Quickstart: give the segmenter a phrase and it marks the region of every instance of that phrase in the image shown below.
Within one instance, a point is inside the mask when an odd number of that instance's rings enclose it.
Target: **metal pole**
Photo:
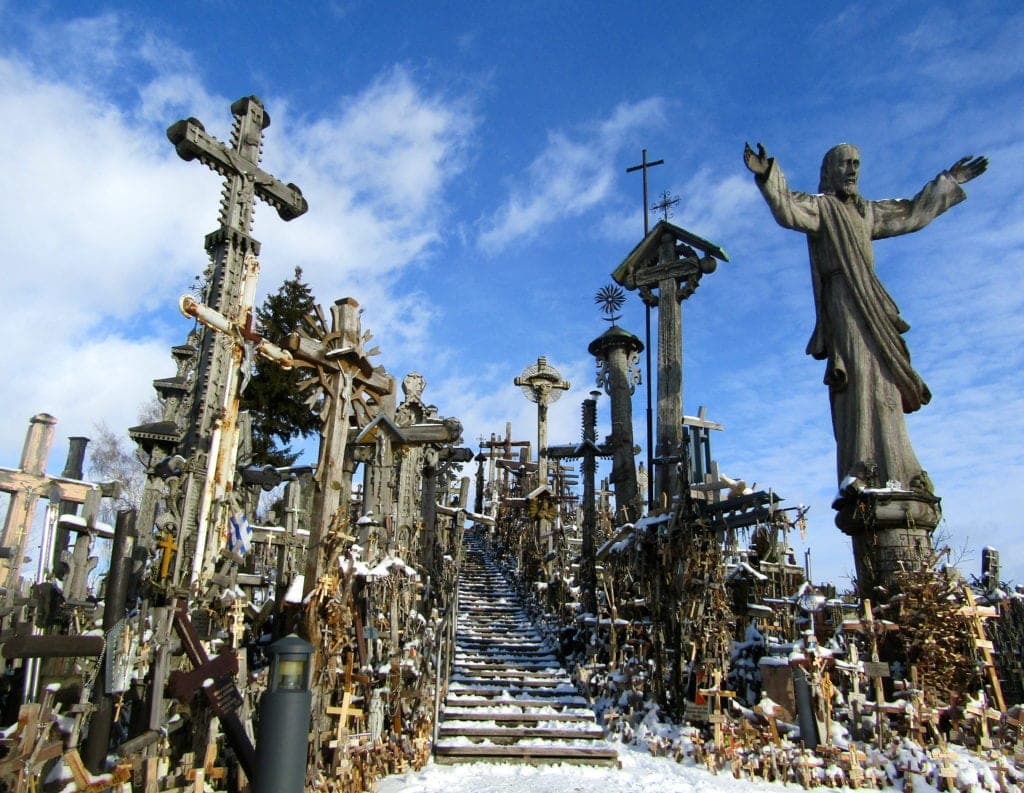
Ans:
[[[654,498],[653,451],[652,375],[651,360],[651,307],[645,300],[645,334],[646,356],[646,446],[647,470],[647,500],[648,510],[652,509]],[[644,239],[649,234],[647,161],[647,149],[642,149],[643,175],[643,213]]]
[[[654,498],[653,453],[653,428],[652,389],[653,377],[651,359],[651,308],[645,301],[645,331],[646,359],[646,455],[648,484],[647,485],[647,504],[649,510],[653,506]],[[648,168],[665,163],[663,159],[652,162],[647,162],[647,149],[642,149],[642,161],[640,165],[627,168],[627,174],[636,170],[642,170],[643,183],[643,215],[644,239],[649,232],[648,201],[648,183],[647,172]]]

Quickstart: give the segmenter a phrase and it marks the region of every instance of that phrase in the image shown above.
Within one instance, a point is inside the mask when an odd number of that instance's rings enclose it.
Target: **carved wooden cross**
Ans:
[[[359,683],[365,686],[370,685],[370,679],[368,676],[354,673],[354,659],[353,652],[350,650],[345,652],[345,662],[343,672],[343,690],[350,691],[354,690],[353,683]]]
[[[291,354],[253,332],[253,314],[259,262],[251,252],[244,257],[244,272],[241,284],[242,297],[235,314],[226,316],[215,309],[199,303],[190,295],[181,296],[180,305],[181,311],[215,332],[222,333],[231,338],[232,364],[227,372],[220,413],[214,425],[196,527],[196,548],[189,582],[194,586],[211,562],[211,544],[207,538],[210,526],[226,534],[230,511],[227,498],[234,485],[239,436],[238,418],[240,397],[240,383],[244,377],[246,341],[254,343],[256,352],[288,369],[292,365]]]
[[[256,771],[255,751],[237,711],[242,701],[242,697],[233,679],[238,667],[238,661],[232,650],[223,652],[211,660],[188,616],[187,603],[183,600],[179,600],[175,609],[173,623],[182,645],[183,650],[193,667],[192,672],[172,672],[168,679],[168,688],[177,699],[187,702],[201,689],[213,711],[220,721],[225,736],[235,752],[248,778],[254,780]]]
[[[0,491],[9,493],[10,497],[0,547],[9,550],[9,556],[0,556],[0,584],[13,592],[18,579],[38,499],[46,498],[55,503],[60,501],[83,504],[88,502],[94,514],[101,495],[101,488],[97,485],[45,474],[46,459],[53,441],[57,420],[48,414],[42,413],[31,418],[18,470],[0,467]]]
[[[302,329],[290,335],[287,344],[297,365],[312,368],[315,373],[301,384],[311,390],[310,403],[323,400],[319,409],[322,426],[319,456],[315,478],[317,485],[306,557],[305,595],[315,587],[324,562],[321,551],[322,538],[348,494],[344,491],[343,467],[350,423],[354,417],[357,426],[364,426],[381,398],[394,393],[394,380],[381,369],[375,369],[369,359],[377,350],[366,351],[363,346],[372,336],[362,332],[358,301],[346,297],[331,305],[331,321],[329,330],[326,317],[318,305],[316,317],[307,317],[308,332]]]
[[[173,553],[179,548],[174,540],[174,534],[169,531],[165,531],[157,545],[162,550],[159,577],[160,582],[165,581],[170,573],[170,566],[173,559]]]
[[[226,177],[224,201],[222,207],[221,224],[238,230],[245,234],[250,233],[253,198],[257,197],[276,209],[280,217],[287,222],[307,212],[308,204],[295,184],[286,185],[258,167],[262,145],[262,132],[270,125],[270,118],[257,96],[242,97],[231,105],[231,111],[236,120],[230,148],[206,133],[202,124],[195,118],[180,120],[168,128],[167,136],[180,156],[187,161],[197,158],[212,170]]]
[[[338,722],[335,729],[334,738],[328,744],[329,748],[343,748],[346,744],[350,734],[349,719],[356,719],[357,732],[362,723],[364,714],[363,710],[352,705],[353,695],[351,691],[347,690],[343,694],[343,698],[341,707],[331,706],[326,708],[327,714],[337,716]]]
[[[581,600],[584,611],[597,614],[597,588],[595,536],[596,524],[595,501],[595,486],[596,462],[598,458],[612,456],[616,450],[603,445],[598,445],[596,441],[596,399],[588,399],[583,402],[583,440],[578,446],[556,446],[548,448],[547,453],[552,460],[575,459],[582,458],[581,472],[584,484],[582,542],[580,564],[580,579],[582,583]]]
[[[944,780],[944,789],[948,791],[957,789],[956,781],[958,776],[958,769],[953,763],[957,758],[957,754],[949,749],[946,745],[938,748],[934,748],[931,753],[932,757],[939,762],[939,777]]]
[[[695,291],[703,275],[716,270],[716,260],[728,261],[728,257],[720,247],[662,219],[645,237],[612,274],[613,279],[628,290],[639,290],[646,306],[658,306],[657,421],[656,465],[655,500],[671,508],[674,500],[680,493],[680,486],[668,463],[681,454],[683,441],[683,344],[681,303]]]
[[[0,760],[0,776],[16,776],[16,790],[25,790],[29,780],[40,774],[44,763],[61,755],[63,751],[63,743],[55,726],[52,711],[54,692],[47,687],[41,702],[22,705],[19,711],[17,727],[10,739],[11,747],[6,756]]]
[[[872,606],[870,599],[865,599],[863,603],[864,615],[861,620],[844,620],[843,625],[844,629],[859,631],[865,633],[869,638],[871,650],[871,662],[864,662],[865,674],[872,679],[874,685],[875,697],[877,740],[882,741],[882,730],[885,722],[883,712],[885,701],[884,685],[883,678],[890,676],[888,665],[879,661],[878,637],[889,631],[898,630],[898,625],[890,621],[876,620],[873,615]]]
[[[981,657],[997,708],[1002,712],[1006,712],[1006,705],[997,671],[992,656],[992,652],[994,648],[993,642],[986,637],[983,620],[997,616],[998,612],[995,607],[978,605],[975,601],[973,591],[969,585],[964,585],[964,593],[967,604],[959,609],[959,613],[968,618],[971,626],[971,640],[974,647]]]
[[[498,494],[494,492],[496,479],[496,460],[500,459],[507,460],[512,460],[512,452],[513,448],[526,449],[529,457],[529,450],[532,446],[532,441],[512,441],[511,422],[507,422],[506,427],[505,438],[499,438],[493,432],[489,441],[480,440],[480,448],[488,450],[487,456],[488,462],[487,489],[491,494],[492,504],[496,506]],[[503,468],[503,490],[507,492],[508,486],[508,470]],[[479,509],[483,509],[482,502]]]
[[[207,134],[201,123],[193,118],[178,121],[167,129],[167,136],[183,160],[197,159],[225,178],[218,230],[207,236],[206,246],[213,264],[207,283],[207,301],[211,311],[243,327],[249,327],[244,306],[255,295],[255,276],[249,272],[251,261],[259,252],[259,243],[250,236],[254,202],[257,197],[275,208],[282,219],[291,220],[306,212],[308,205],[297,186],[283,183],[259,168],[263,131],[271,122],[259,98],[251,96],[237,100],[230,108],[235,121],[229,146]],[[207,560],[206,533],[211,511],[220,507],[214,496],[230,487],[228,476],[234,477],[231,441],[237,438],[237,412],[230,409],[237,397],[238,369],[242,362],[242,347],[219,342],[212,333],[204,333],[202,339],[195,387],[180,453],[193,459],[181,483],[181,524],[178,528],[177,544],[182,547],[195,529],[196,544],[189,583],[194,585]],[[174,574],[176,584],[181,580],[181,553],[176,560]]]
[[[713,674],[713,683],[711,687],[698,689],[698,693],[705,697],[709,697],[708,704],[708,721],[713,725],[714,739],[716,752],[720,752],[723,747],[722,725],[725,721],[725,716],[722,712],[722,698],[731,698],[737,696],[735,691],[726,690],[722,689],[722,675],[720,670],[716,669]]]
[[[863,763],[867,758],[866,754],[862,751],[858,750],[854,745],[848,749],[840,752],[840,761],[844,763],[848,781],[850,786],[855,789],[859,788],[864,782],[864,772]]]

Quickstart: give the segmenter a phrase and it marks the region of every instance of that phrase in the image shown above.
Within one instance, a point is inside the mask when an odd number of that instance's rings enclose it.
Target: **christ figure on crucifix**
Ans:
[[[987,158],[967,156],[936,176],[913,199],[865,200],[858,193],[860,156],[856,147],[843,143],[827,151],[821,166],[818,194],[791,191],[777,163],[759,143],[757,152],[745,145],[744,160],[779,225],[807,234],[816,311],[816,325],[806,351],[815,358],[828,361],[824,380],[829,390],[840,483],[851,476],[878,487],[897,480],[905,489],[931,493],[932,487],[911,446],[903,414],[915,411],[930,400],[931,394],[919,374],[912,368],[908,349],[902,335],[909,327],[876,275],[871,241],[917,231],[967,196],[960,185],[981,175],[987,169]]]

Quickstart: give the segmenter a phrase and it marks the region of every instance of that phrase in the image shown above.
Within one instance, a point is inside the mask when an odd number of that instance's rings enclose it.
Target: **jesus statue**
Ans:
[[[743,158],[778,224],[807,235],[817,322],[805,352],[827,362],[824,381],[829,391],[840,484],[852,476],[866,485],[932,493],[932,487],[911,446],[903,414],[915,411],[930,400],[930,391],[911,365],[908,349],[902,335],[909,327],[875,273],[871,241],[917,231],[967,196],[960,185],[981,175],[989,165],[984,157],[966,156],[934,178],[913,199],[865,200],[858,193],[860,157],[857,147],[840,143],[826,153],[821,166],[818,194],[791,191],[778,164],[759,143],[756,152],[747,144]]]

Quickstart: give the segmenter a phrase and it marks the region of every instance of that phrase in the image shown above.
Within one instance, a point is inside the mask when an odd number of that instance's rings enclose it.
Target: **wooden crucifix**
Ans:
[[[10,497],[0,547],[8,551],[0,557],[0,583],[10,591],[15,589],[26,550],[26,546],[39,497],[46,498],[55,503],[62,502],[82,504],[89,503],[94,514],[103,491],[100,486],[76,480],[45,475],[46,460],[54,437],[57,420],[49,414],[41,413],[31,418],[18,469],[0,468],[0,491],[9,493]]]
[[[212,263],[206,274],[204,302],[209,309],[245,327],[246,286],[246,258],[259,255],[259,243],[250,236],[255,198],[272,206],[283,220],[291,220],[305,213],[309,206],[296,185],[284,184],[259,167],[264,130],[271,121],[258,97],[248,96],[231,105],[234,122],[230,146],[207,134],[202,124],[194,118],[180,120],[168,128],[167,136],[183,160],[198,160],[225,177],[218,230],[206,236],[206,248]],[[196,538],[190,582],[194,584],[205,561],[205,537],[199,524],[208,521],[213,498],[207,479],[224,474],[223,464],[229,455],[218,451],[229,444],[222,436],[234,436],[236,416],[225,416],[225,409],[237,395],[237,374],[243,351],[216,333],[204,332],[201,336],[194,391],[177,423],[185,431],[178,451],[189,460],[180,488],[181,524],[178,529],[174,582],[181,582],[181,569],[187,541]],[[248,288],[253,294],[255,287],[250,273]],[[219,463],[222,467],[220,474],[214,469]]]
[[[654,462],[656,466],[654,495],[656,503],[648,508],[672,508],[681,491],[679,477],[674,475],[672,463],[679,460],[683,452],[683,344],[681,303],[695,291],[703,275],[715,272],[717,260],[728,261],[728,257],[720,247],[662,219],[645,237],[612,274],[612,278],[626,289],[639,291],[646,306],[658,308],[657,423],[657,439]]]
[[[252,344],[255,352],[287,369],[293,364],[290,353],[265,339],[253,330],[255,294],[260,265],[255,255],[249,252],[244,258],[244,271],[241,283],[242,299],[234,316],[226,316],[213,308],[199,303],[190,295],[181,296],[180,311],[216,333],[222,333],[231,340],[232,366],[227,372],[220,413],[212,432],[196,527],[196,542],[189,584],[195,586],[206,569],[216,558],[216,546],[208,538],[210,526],[225,536],[231,511],[228,496],[233,491],[239,439],[239,410],[241,387],[245,381],[246,344]],[[213,540],[222,539],[218,534]]]
[[[899,626],[891,621],[876,620],[873,614],[871,600],[863,600],[864,616],[858,620],[843,620],[843,629],[864,632],[869,637],[871,660],[863,663],[865,675],[873,680],[875,695],[876,721],[876,741],[883,741],[883,729],[886,723],[884,713],[885,703],[884,679],[890,676],[889,664],[880,662],[878,643],[879,637],[890,631],[898,630]]]
[[[299,386],[312,391],[307,402],[318,407],[322,427],[318,462],[315,476],[316,488],[306,556],[304,596],[315,587],[324,562],[321,551],[322,540],[342,503],[347,503],[349,495],[345,488],[344,463],[350,423],[363,427],[379,409],[381,400],[394,394],[394,380],[381,368],[375,368],[368,358],[379,350],[365,351],[364,344],[373,336],[362,332],[359,305],[352,297],[335,301],[331,308],[331,321],[329,329],[326,317],[318,305],[316,317],[307,317],[307,330],[301,329],[288,337],[287,344],[297,365],[311,368],[314,372]]]

